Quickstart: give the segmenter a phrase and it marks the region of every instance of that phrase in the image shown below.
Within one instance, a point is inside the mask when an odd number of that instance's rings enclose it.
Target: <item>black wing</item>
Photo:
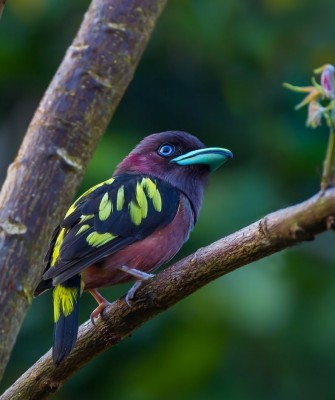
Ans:
[[[169,224],[177,214],[180,199],[178,191],[167,183],[159,179],[141,175],[124,174],[110,179],[92,188],[86,192],[71,206],[52,241],[47,256],[48,257],[46,271],[43,276],[43,280],[52,279],[54,284],[63,282],[93,264],[134,242],[145,238],[156,230]]]

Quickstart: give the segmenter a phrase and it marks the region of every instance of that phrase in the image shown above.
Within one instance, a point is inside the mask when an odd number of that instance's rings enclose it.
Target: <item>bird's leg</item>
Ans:
[[[142,271],[138,270],[134,268],[129,268],[128,266],[124,265],[119,268],[120,270],[129,274],[136,278],[139,281],[144,281],[149,279],[155,276],[154,274],[149,274]]]
[[[141,285],[143,281],[147,280],[155,276],[154,274],[149,274],[134,268],[130,268],[124,265],[125,266],[120,267],[119,269],[131,275],[137,279],[135,283],[130,289],[127,294],[125,300],[129,307],[131,307],[134,302],[135,294],[138,289]]]
[[[94,298],[98,303],[98,307],[92,312],[90,318],[93,325],[95,325],[95,319],[99,317],[99,314],[103,319],[103,312],[106,307],[111,304],[111,303],[102,296],[100,294],[96,289],[89,289],[88,291],[91,293]]]

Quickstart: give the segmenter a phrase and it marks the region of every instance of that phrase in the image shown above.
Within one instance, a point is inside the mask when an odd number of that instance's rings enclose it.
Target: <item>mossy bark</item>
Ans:
[[[104,131],[132,77],[155,24],[167,0],[93,0],[75,39],[67,51],[63,61],[45,94],[30,124],[17,157],[8,170],[8,174],[0,195],[0,380],[3,373],[24,317],[32,299],[32,294],[43,268],[43,256],[53,228],[57,225],[71,201],[99,139]]]

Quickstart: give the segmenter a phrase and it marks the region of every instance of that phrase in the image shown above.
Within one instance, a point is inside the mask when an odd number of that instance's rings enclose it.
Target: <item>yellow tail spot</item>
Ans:
[[[56,285],[53,292],[54,315],[54,319],[55,323],[59,320],[61,313],[66,317],[70,315],[73,312],[76,301],[77,294],[78,288],[67,288],[61,285]]]
[[[99,234],[101,233],[96,232],[92,232],[87,236],[86,240],[88,244],[94,247],[99,247],[107,243],[117,237],[117,236],[114,235],[107,232],[108,233]]]
[[[90,227],[90,225],[86,224],[84,225],[82,225],[78,231],[75,236],[77,236],[82,233],[89,229]]]
[[[57,260],[59,257],[61,246],[66,232],[65,228],[62,228],[59,233],[58,235],[53,249],[51,261],[51,267],[53,267],[57,261]]]
[[[142,186],[140,183],[137,183],[136,190],[136,199],[139,206],[141,210],[142,218],[146,218],[148,213],[148,204],[146,196]]]
[[[117,211],[121,211],[123,208],[125,200],[124,193],[124,185],[123,185],[119,187],[117,194],[117,199],[116,203],[117,207]]]
[[[107,191],[102,198],[99,207],[99,218],[102,222],[103,221],[107,220],[110,215],[112,211],[112,204],[109,198]]]

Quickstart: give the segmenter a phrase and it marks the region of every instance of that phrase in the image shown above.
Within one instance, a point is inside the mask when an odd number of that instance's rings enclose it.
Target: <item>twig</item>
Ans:
[[[323,169],[321,181],[321,190],[325,190],[330,187],[335,185],[335,132],[333,127],[331,127],[330,130],[327,148],[326,155],[323,166]]]
[[[39,360],[23,375],[1,396],[0,400],[38,400],[46,398],[51,393],[59,389],[66,380],[84,365],[103,351],[111,347],[130,335],[144,323],[211,281],[235,269],[254,261],[306,240],[312,240],[314,236],[328,229],[334,229],[334,223],[335,209],[335,188],[331,188],[299,204],[273,213],[245,228],[202,249],[168,268],[142,286],[138,291],[138,295],[143,301],[129,308],[123,299],[119,299],[106,309],[105,320],[99,319],[95,327],[88,321],[81,326],[76,347],[67,359],[57,368],[52,365],[51,350]]]

